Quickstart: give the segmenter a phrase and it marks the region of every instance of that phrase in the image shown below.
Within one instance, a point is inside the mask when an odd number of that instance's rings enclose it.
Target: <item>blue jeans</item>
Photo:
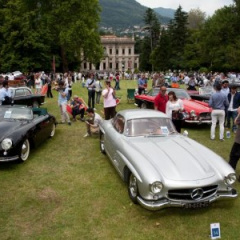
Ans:
[[[232,121],[232,131],[236,131],[237,129],[237,127],[234,123],[234,121],[237,116],[237,111],[227,111],[227,123],[226,127],[229,128],[231,127],[231,119]]]

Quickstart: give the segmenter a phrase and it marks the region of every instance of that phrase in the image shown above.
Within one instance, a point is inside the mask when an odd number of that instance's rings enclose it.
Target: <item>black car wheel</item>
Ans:
[[[100,150],[104,155],[106,153],[105,150],[104,134],[101,132],[100,133]]]
[[[50,135],[51,138],[55,135],[56,127],[55,123],[54,125],[53,123],[52,128]]]
[[[139,202],[137,201],[138,191],[137,178],[131,173],[130,173],[128,181],[128,193],[130,198],[133,202],[133,203],[137,204]]]
[[[20,153],[19,158],[21,162],[25,162],[28,158],[30,154],[30,144],[28,139],[25,139],[23,143],[22,144],[20,151]]]
[[[141,109],[147,109],[147,105],[144,101],[141,105]]]

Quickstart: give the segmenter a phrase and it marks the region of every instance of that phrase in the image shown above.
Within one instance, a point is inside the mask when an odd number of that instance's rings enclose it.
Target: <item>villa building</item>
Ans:
[[[108,72],[122,71],[127,71],[127,70],[132,72],[137,68],[138,70],[139,66],[139,55],[135,54],[135,50],[134,48],[135,42],[134,38],[126,37],[117,37],[113,35],[107,35],[105,36],[101,36],[101,42],[103,46],[104,50],[104,56],[100,63],[96,65],[90,63],[85,61],[81,65],[81,71],[87,71],[92,70]]]

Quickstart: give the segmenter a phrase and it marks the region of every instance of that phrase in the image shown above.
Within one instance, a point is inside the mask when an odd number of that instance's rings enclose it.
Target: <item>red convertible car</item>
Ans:
[[[199,124],[204,123],[211,123],[211,113],[212,109],[209,107],[208,103],[192,99],[189,95],[186,90],[178,88],[167,88],[167,91],[174,91],[177,97],[177,98],[182,99],[184,107],[185,113],[185,122],[191,123],[195,123]],[[152,88],[147,94],[137,95],[135,97],[135,103],[139,106],[137,107],[143,108],[154,109],[154,101],[156,96],[159,92],[159,88]]]

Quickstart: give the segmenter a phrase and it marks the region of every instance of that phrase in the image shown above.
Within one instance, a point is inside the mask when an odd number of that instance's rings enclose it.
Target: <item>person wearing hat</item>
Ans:
[[[6,105],[11,104],[11,93],[8,88],[8,81],[4,80],[2,83],[2,88],[0,90],[0,105]]]
[[[88,118],[87,119],[85,122],[86,122],[87,133],[83,136],[85,137],[92,136],[92,134],[100,133],[99,132],[99,126],[102,121],[102,117],[99,114],[95,113],[93,108],[89,108],[86,110]]]
[[[82,102],[77,95],[74,95],[73,99],[71,103],[72,112],[73,120],[74,121],[76,121],[76,116],[79,115],[80,115],[81,118],[80,119],[81,121],[85,121],[84,120],[85,109],[84,106]]]

